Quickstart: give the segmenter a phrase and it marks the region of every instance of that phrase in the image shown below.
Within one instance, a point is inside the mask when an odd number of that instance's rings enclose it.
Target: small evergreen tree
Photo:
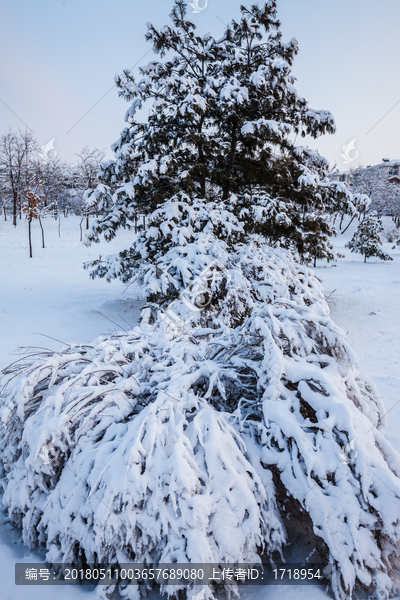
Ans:
[[[375,256],[385,261],[393,260],[391,256],[381,250],[382,243],[380,235],[384,230],[380,217],[377,215],[376,211],[372,211],[367,214],[364,220],[359,223],[358,227],[351,240],[345,245],[353,252],[363,254],[365,263],[368,258]]]

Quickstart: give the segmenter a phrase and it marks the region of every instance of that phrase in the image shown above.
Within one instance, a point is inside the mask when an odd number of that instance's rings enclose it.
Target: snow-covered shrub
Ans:
[[[4,491],[3,502],[14,522],[22,527],[25,544],[45,544],[49,561],[192,562],[249,562],[282,550],[287,539],[284,524],[287,513],[302,509],[310,521],[309,536],[317,536],[323,557],[333,564],[331,587],[337,599],[351,596],[354,588],[361,586],[375,592],[377,598],[387,598],[397,590],[394,573],[400,536],[400,458],[384,438],[384,411],[373,385],[361,377],[343,332],[331,321],[320,282],[306,267],[296,264],[288,251],[269,248],[256,236],[229,254],[225,243],[214,238],[214,248],[206,247],[210,259],[223,259],[230,276],[219,280],[212,291],[213,299],[200,321],[194,317],[181,332],[165,331],[165,310],[151,304],[141,327],[100,338],[91,345],[65,347],[58,352],[24,357],[4,372],[10,383],[2,391],[0,443]],[[173,246],[160,258],[159,286],[170,276],[180,290],[184,290],[183,276],[200,277],[204,269],[201,242],[197,254],[188,234],[179,248]],[[140,277],[151,291],[157,278],[150,266]],[[52,461],[44,461],[42,448],[52,441]],[[357,455],[349,460],[346,449],[353,442]],[[126,591],[135,599],[138,589],[129,585]]]

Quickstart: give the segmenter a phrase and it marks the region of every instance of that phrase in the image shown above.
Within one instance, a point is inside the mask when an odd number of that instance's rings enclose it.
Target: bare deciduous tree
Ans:
[[[10,198],[12,205],[13,221],[13,225],[17,226],[17,215],[21,213],[23,200],[27,194],[32,167],[32,161],[37,145],[36,141],[28,130],[15,132],[11,130],[0,138],[0,166],[4,175],[4,194]]]
[[[384,169],[371,168],[367,169],[363,168],[357,168],[352,174],[352,192],[365,194],[369,196],[371,200],[371,209],[376,211],[380,215],[391,216],[398,228],[400,225],[400,185],[389,180],[388,172]]]
[[[75,153],[78,157],[76,185],[84,193],[89,193],[95,189],[99,182],[98,175],[100,169],[100,163],[104,158],[105,154],[104,150],[95,149],[90,150],[88,146],[84,146],[79,153]],[[83,209],[83,217],[86,218],[86,229],[89,229],[89,215],[97,208],[85,202]]]

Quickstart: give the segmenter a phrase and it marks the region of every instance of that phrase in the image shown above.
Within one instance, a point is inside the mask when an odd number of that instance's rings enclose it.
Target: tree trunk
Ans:
[[[200,194],[202,198],[205,198],[206,194],[206,178],[205,173],[204,154],[201,145],[198,146],[199,157],[199,161],[200,177],[199,175],[200,183]]]
[[[232,134],[232,138],[231,147],[228,164],[225,172],[226,180],[223,186],[223,193],[222,197],[224,200],[228,199],[230,193],[231,185],[229,180],[232,174],[233,166],[236,153],[237,140],[236,137],[236,123],[233,128]]]
[[[364,258],[364,263],[366,263],[366,262],[367,257],[365,253]]]
[[[82,242],[83,237],[82,226],[83,220],[83,216],[82,219],[81,219],[79,224],[80,230],[80,242]]]
[[[42,217],[38,216],[38,220],[40,225],[42,237],[42,246],[43,250],[45,248],[45,244],[44,231],[42,223],[41,218]]]
[[[60,238],[60,230],[61,220],[59,216],[58,223],[58,232]]]
[[[28,230],[29,248],[30,258],[34,257],[33,256],[32,249],[31,230],[31,219],[29,219],[28,222]]]
[[[14,191],[13,198],[13,224],[16,228],[17,224],[17,197],[15,192]]]
[[[204,156],[203,147],[201,141],[198,144],[198,151],[200,170],[200,193],[202,198],[205,198],[206,194],[206,167],[204,161]],[[200,138],[204,121],[204,115],[199,123],[198,130],[198,134]]]
[[[90,229],[89,228],[89,215],[87,215],[86,218],[86,230]]]

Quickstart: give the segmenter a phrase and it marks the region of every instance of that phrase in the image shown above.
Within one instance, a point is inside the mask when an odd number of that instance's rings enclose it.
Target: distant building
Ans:
[[[338,181],[343,182],[349,185],[351,185],[352,173],[352,171],[347,171],[343,172],[338,172],[333,174],[332,176],[332,180],[334,181]]]
[[[357,169],[358,173],[367,171],[379,173],[382,177],[392,183],[400,184],[400,159],[391,160],[385,157],[380,164],[375,165]],[[343,182],[351,186],[353,177],[354,170],[351,170],[332,174],[332,180]]]
[[[400,166],[400,161],[392,161],[391,164],[392,165],[390,169],[389,170],[389,177],[388,179],[390,182],[400,184],[400,176],[399,172]]]

